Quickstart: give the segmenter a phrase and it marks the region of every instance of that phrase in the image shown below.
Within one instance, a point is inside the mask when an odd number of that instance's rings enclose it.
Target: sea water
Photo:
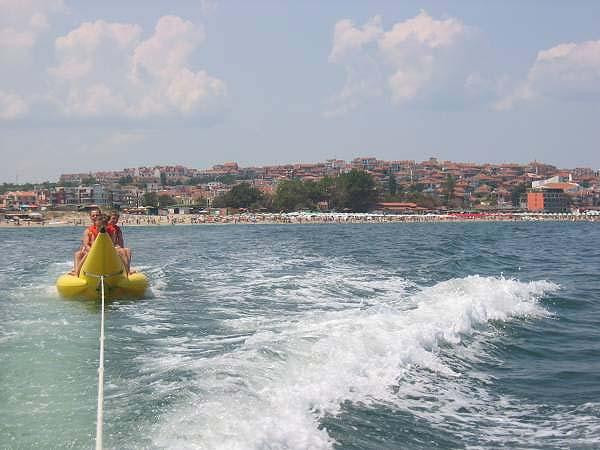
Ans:
[[[600,225],[589,223],[431,223],[427,224],[231,225],[124,228],[126,242],[133,250],[134,266],[148,275],[152,283],[148,298],[138,301],[116,301],[106,307],[104,444],[107,448],[248,449],[306,449],[487,448],[503,446],[515,448],[596,448],[600,446]],[[0,233],[0,448],[92,448],[95,432],[100,310],[98,303],[60,299],[54,290],[55,279],[70,268],[82,229],[76,228],[4,229]]]

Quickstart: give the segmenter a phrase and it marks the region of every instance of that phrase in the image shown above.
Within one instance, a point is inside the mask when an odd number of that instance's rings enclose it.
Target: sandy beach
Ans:
[[[441,222],[504,222],[535,221],[600,222],[600,215],[572,214],[534,214],[528,213],[506,214],[499,213],[495,214],[488,213],[482,214],[431,214],[405,215],[358,213],[301,213],[251,213],[224,215],[192,214],[184,214],[160,216],[121,215],[120,224],[125,227],[132,226],[164,226],[187,225],[226,224],[301,224],[366,223],[418,223]],[[17,223],[6,220],[0,221],[0,227],[23,228],[74,226],[86,226],[90,223],[87,214],[79,213],[58,214],[54,212],[45,217],[42,222],[24,221]]]

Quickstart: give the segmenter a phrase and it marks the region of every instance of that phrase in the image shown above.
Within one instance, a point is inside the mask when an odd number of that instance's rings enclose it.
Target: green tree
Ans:
[[[423,192],[424,188],[425,190],[425,185],[422,183],[414,183],[410,185],[408,189],[408,192]]]
[[[315,205],[319,198],[320,194],[318,186],[313,182],[304,182],[297,179],[291,180],[284,180],[279,183],[273,199],[273,206],[276,210],[293,211],[301,209],[314,209]]]
[[[374,179],[371,175],[363,171],[353,169],[352,171],[342,174],[337,177],[335,187],[335,205],[337,209],[346,209],[356,212],[365,212],[371,210],[375,205],[377,198],[377,193]]]
[[[227,185],[231,185],[235,183],[237,178],[235,175],[231,174],[225,174],[227,175],[223,175],[216,177],[216,181],[220,182]]]
[[[133,183],[133,178],[131,175],[127,175],[127,176],[120,177],[118,181],[118,184],[123,185],[128,185]]]
[[[319,192],[319,201],[326,201],[332,203],[335,192],[336,179],[330,176],[326,176],[317,182],[317,188]]]
[[[167,185],[167,180],[166,173],[164,172],[160,172],[160,182],[161,186],[163,186]]]
[[[219,196],[213,200],[213,206],[218,207],[245,208],[257,208],[263,205],[261,202],[265,200],[264,196],[261,191],[253,187],[247,183],[240,183],[232,188],[229,192]]]
[[[199,176],[197,177],[192,177],[188,179],[186,184],[191,185],[197,185],[207,183],[211,181],[213,181],[213,177],[207,176]]]
[[[443,186],[445,201],[448,206],[451,202],[454,196],[454,189],[456,185],[456,181],[454,177],[450,174],[447,174],[446,180],[444,181]]]
[[[388,176],[388,179],[387,190],[390,195],[394,196],[397,192],[398,185],[394,174],[390,172]]]
[[[321,189],[321,185],[310,180],[304,182],[304,187],[309,199],[314,206],[321,201],[326,200],[326,196]]]
[[[439,206],[441,202],[435,197],[431,195],[415,191],[406,193],[404,198],[406,201],[415,203],[419,206],[429,209],[433,209]]]
[[[511,193],[511,198],[512,204],[514,207],[518,207],[520,203],[520,201],[521,195],[525,193],[527,189],[528,184],[526,183],[521,183],[517,185],[512,188]]]
[[[158,201],[159,207],[163,208],[177,204],[177,202],[174,198],[169,195],[165,194],[160,194],[162,195],[158,196]]]
[[[150,206],[154,207],[158,206],[158,197],[156,193],[154,192],[147,192],[143,194],[142,203],[143,206]]]

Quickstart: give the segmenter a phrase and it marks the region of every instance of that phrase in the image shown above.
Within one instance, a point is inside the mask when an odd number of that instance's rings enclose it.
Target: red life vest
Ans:
[[[108,224],[106,228],[107,231],[112,238],[114,243],[122,247],[123,245],[123,241],[122,232],[119,226],[117,225],[112,224]]]
[[[95,225],[92,225],[88,227],[86,231],[87,231],[88,240],[87,245],[91,246],[94,241],[98,235],[99,234],[99,230],[98,229]]]
[[[92,225],[88,227],[87,231],[92,235],[93,239],[95,239],[99,233],[99,232],[98,228],[94,225]]]

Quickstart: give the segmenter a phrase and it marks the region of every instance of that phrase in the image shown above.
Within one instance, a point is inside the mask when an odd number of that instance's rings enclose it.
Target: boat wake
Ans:
[[[157,447],[172,446],[179,448],[330,448],[335,442],[321,423],[325,418],[342,414],[346,404],[374,405],[383,404],[419,415],[437,426],[444,427],[447,416],[460,416],[461,411],[475,411],[487,405],[486,380],[469,374],[470,381],[463,381],[469,362],[482,358],[486,339],[501,332],[502,324],[512,320],[529,320],[550,315],[537,300],[559,287],[547,281],[526,282],[501,278],[472,276],[449,280],[406,296],[407,283],[403,280],[388,281],[381,295],[386,299],[396,287],[396,295],[403,302],[377,302],[367,307],[359,304],[349,309],[304,311],[300,316],[269,318],[262,323],[256,319],[233,319],[228,322],[237,343],[232,351],[205,358],[185,357],[190,348],[205,346],[207,342],[169,342],[169,353],[153,355],[148,363],[152,371],[173,369],[174,364],[196,375],[190,381],[189,394],[164,416],[153,432],[153,442]],[[498,409],[496,418],[498,423],[510,416]],[[323,289],[323,278],[318,283]]]

